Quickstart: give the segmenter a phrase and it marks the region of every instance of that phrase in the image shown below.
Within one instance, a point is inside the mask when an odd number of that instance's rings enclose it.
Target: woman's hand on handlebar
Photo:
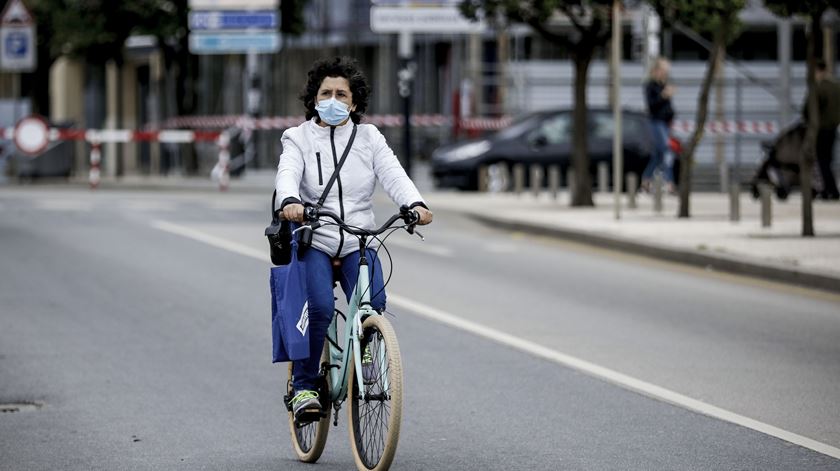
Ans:
[[[419,219],[417,223],[419,225],[426,225],[432,222],[433,218],[433,213],[429,210],[421,206],[414,206],[413,210],[417,212]]]
[[[283,217],[287,220],[300,223],[304,221],[304,207],[302,204],[294,203],[290,203],[283,207]]]

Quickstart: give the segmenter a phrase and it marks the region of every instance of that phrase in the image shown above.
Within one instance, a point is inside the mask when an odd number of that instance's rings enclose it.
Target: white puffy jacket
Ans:
[[[376,229],[372,205],[372,197],[378,180],[396,205],[425,206],[424,200],[377,128],[369,124],[360,124],[352,147],[322,207],[342,217],[349,225],[366,229]],[[320,127],[314,118],[296,127],[287,129],[281,139],[283,151],[280,157],[275,184],[277,192],[277,207],[293,201],[315,204],[320,197],[346,147],[353,128],[352,121],[338,127]],[[315,231],[312,246],[332,256],[345,256],[359,248],[356,238],[341,231],[334,225],[324,225]]]

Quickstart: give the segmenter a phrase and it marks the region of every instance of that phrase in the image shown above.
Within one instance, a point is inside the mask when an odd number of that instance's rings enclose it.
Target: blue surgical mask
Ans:
[[[338,125],[348,118],[350,113],[348,105],[342,102],[337,100],[334,97],[327,100],[320,101],[315,108],[319,115],[320,119],[330,125],[334,126]]]

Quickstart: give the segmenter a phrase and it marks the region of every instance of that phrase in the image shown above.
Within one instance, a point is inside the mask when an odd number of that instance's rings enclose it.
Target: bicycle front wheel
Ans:
[[[363,375],[365,384],[366,396],[362,398],[355,372],[355,361],[350,362],[348,391],[350,402],[348,410],[350,440],[357,468],[361,470],[385,470],[390,467],[396,451],[400,431],[403,397],[403,380],[401,358],[397,339],[392,326],[383,316],[369,316],[363,324],[363,336],[359,351],[353,355],[363,355]]]
[[[289,423],[293,447],[299,460],[303,462],[314,463],[319,459],[324,449],[327,439],[330,423],[330,376],[327,372],[326,377],[322,377],[318,392],[321,399],[321,404],[326,413],[320,420],[300,426],[295,421],[294,413],[289,410]],[[287,395],[291,398],[294,393],[292,389],[292,365],[290,361],[288,372]],[[329,362],[329,342],[326,340],[321,357],[321,363]]]

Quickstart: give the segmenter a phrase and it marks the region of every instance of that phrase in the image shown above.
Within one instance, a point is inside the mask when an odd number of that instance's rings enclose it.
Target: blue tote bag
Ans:
[[[273,362],[284,362],[304,359],[309,357],[309,348],[308,309],[306,283],[306,264],[298,259],[297,244],[292,242],[291,260],[288,265],[276,266],[271,268],[270,281],[272,304],[272,324]]]

